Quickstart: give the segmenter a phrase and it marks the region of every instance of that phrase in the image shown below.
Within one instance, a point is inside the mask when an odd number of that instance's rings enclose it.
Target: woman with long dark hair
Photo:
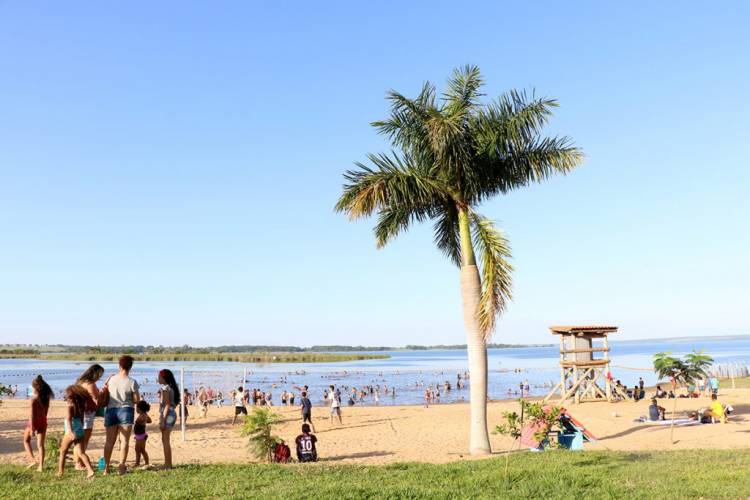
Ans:
[[[23,443],[24,447],[31,462],[29,468],[36,466],[39,473],[43,470],[45,454],[45,441],[47,426],[47,416],[51,398],[53,397],[53,391],[40,374],[32,382],[33,395],[30,401],[30,419],[24,432]],[[38,460],[34,455],[31,445],[32,436],[36,436],[38,451]]]
[[[168,369],[164,369],[159,372],[158,380],[161,385],[159,392],[160,396],[159,425],[162,435],[162,439],[164,454],[164,469],[172,469],[171,432],[176,422],[177,418],[175,408],[180,404],[180,392],[172,371]]]
[[[68,404],[64,425],[65,432],[60,447],[58,469],[58,477],[63,476],[65,465],[65,458],[70,447],[74,445],[74,456],[77,456],[82,462],[87,473],[87,479],[93,479],[94,473],[89,457],[81,447],[84,435],[83,422],[85,412],[86,402],[90,397],[88,392],[81,385],[71,385],[65,389],[65,399]]]
[[[89,393],[89,398],[86,404],[83,421],[84,437],[81,443],[81,449],[85,452],[93,431],[94,422],[97,411],[100,405],[100,392],[95,382],[100,380],[104,373],[104,368],[98,364],[93,364],[82,373],[76,381],[76,384],[84,388]],[[76,469],[83,469],[84,465],[80,457],[77,457]]]

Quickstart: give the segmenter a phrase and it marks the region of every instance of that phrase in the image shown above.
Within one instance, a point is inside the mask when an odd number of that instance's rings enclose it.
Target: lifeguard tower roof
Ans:
[[[613,333],[619,331],[617,326],[594,325],[572,326],[567,326],[553,326],[549,327],[552,334],[572,335],[581,334],[600,334],[605,335],[609,333]]]

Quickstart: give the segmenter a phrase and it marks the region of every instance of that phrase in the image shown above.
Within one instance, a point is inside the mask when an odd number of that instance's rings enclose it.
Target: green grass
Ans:
[[[81,472],[69,471],[63,479],[54,478],[52,469],[40,475],[16,466],[0,466],[0,490],[5,498],[237,498],[245,497],[274,498],[543,498],[644,498],[745,497],[750,490],[750,450],[696,450],[667,452],[574,452],[556,451],[537,454],[519,453],[511,456],[508,477],[504,475],[504,458],[439,465],[410,463],[384,466],[334,465],[199,465],[182,466],[170,472],[140,471],[123,476],[106,478],[99,476],[90,484],[85,481]]]
[[[334,353],[293,352],[291,353],[170,353],[130,354],[137,361],[201,361],[218,362],[225,361],[251,363],[301,363],[334,362],[377,359],[388,359],[389,355],[380,354]],[[27,358],[47,360],[86,361],[117,361],[123,353],[53,353],[49,354],[29,355],[4,355],[0,354],[0,358]]]

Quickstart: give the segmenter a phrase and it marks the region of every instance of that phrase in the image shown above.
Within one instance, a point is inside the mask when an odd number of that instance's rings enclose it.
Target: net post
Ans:
[[[180,392],[181,390],[180,399],[181,402],[180,407],[181,434],[182,442],[186,442],[186,430],[185,413],[185,409],[184,392],[185,394],[184,385],[184,367],[180,367]]]

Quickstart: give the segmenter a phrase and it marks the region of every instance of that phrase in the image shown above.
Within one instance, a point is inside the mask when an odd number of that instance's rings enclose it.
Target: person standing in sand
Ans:
[[[233,394],[232,397],[234,404],[234,415],[232,421],[233,426],[236,422],[237,416],[241,414],[245,416],[247,415],[247,411],[246,407],[247,399],[243,387],[239,387]]]
[[[150,406],[147,402],[142,400],[136,406],[137,415],[134,422],[133,431],[135,442],[135,467],[139,467],[141,459],[142,457],[145,466],[149,466],[149,456],[146,450],[146,443],[148,436],[146,431],[147,425],[153,421],[148,414],[150,410]]]
[[[176,409],[180,403],[180,392],[172,371],[168,369],[164,369],[159,372],[158,381],[161,385],[160,392],[159,427],[161,431],[164,459],[164,469],[172,469],[171,432],[177,420]]]
[[[39,374],[32,382],[32,397],[30,401],[30,414],[27,426],[24,432],[23,441],[24,448],[30,461],[30,468],[36,466],[38,472],[43,472],[45,453],[45,440],[47,428],[47,416],[51,399],[54,395],[52,389],[43,379]],[[32,436],[36,436],[38,451],[38,459],[35,458],[31,445]]]
[[[204,387],[201,387],[198,394],[198,401],[201,407],[201,417],[207,417],[208,407],[208,394]]]
[[[314,425],[311,417],[312,408],[312,404],[310,400],[307,396],[307,393],[303,391],[301,394],[300,406],[303,423],[309,423],[312,427],[314,433],[315,431]]]
[[[191,396],[188,390],[184,388],[181,403],[181,407],[180,418],[183,418],[182,412],[184,412],[184,418],[185,424],[189,416],[189,412],[188,407],[191,403]],[[182,424],[182,419],[181,422]]]
[[[329,385],[328,399],[330,403],[330,421],[332,425],[334,422],[334,415],[337,415],[340,426],[343,424],[342,420],[341,409],[340,394],[335,391],[333,385]]]
[[[108,378],[104,386],[108,399],[105,421],[106,437],[104,452],[105,465],[104,470],[104,475],[108,475],[113,449],[119,433],[121,440],[121,455],[118,469],[121,475],[126,472],[126,464],[132,428],[134,421],[134,406],[141,400],[138,382],[128,376],[135,360],[130,356],[126,355],[119,358],[119,373]]]

